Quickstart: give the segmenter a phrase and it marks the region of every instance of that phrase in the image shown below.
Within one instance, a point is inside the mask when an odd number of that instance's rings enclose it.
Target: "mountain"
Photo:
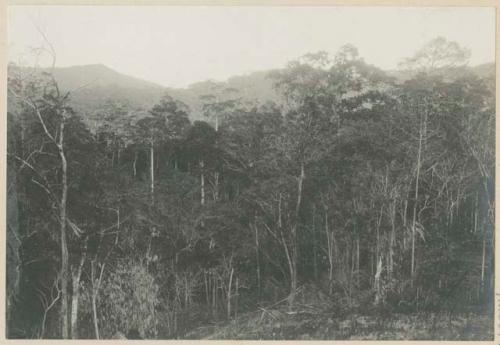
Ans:
[[[102,64],[95,64],[91,65],[76,66],[57,68],[54,70],[54,74],[59,83],[61,88],[70,89],[75,89],[87,84],[91,86],[117,86],[125,88],[142,89],[163,89],[163,87],[157,84],[122,74]]]
[[[101,64],[92,65],[76,66],[55,69],[54,74],[55,78],[58,83],[61,90],[70,91],[72,104],[75,109],[83,114],[93,112],[104,104],[108,100],[112,100],[127,103],[133,108],[142,109],[148,109],[159,100],[165,92],[165,88],[157,84],[122,74],[108,67]]]
[[[191,120],[204,119],[201,109],[202,105],[199,97],[210,93],[210,81],[204,81],[195,83],[185,88],[168,88],[152,82],[122,74],[102,64],[89,65],[55,68],[53,72],[60,89],[71,92],[71,106],[85,118],[92,116],[109,100],[124,103],[134,110],[149,110],[165,93],[187,104],[190,108]],[[261,71],[244,75],[231,77],[226,82],[227,86],[238,90],[236,97],[241,97],[243,101],[252,101],[258,99],[261,103],[270,100],[276,101],[279,97],[272,86],[272,82],[267,76],[270,71]],[[9,69],[15,69],[20,67],[9,66]]]
[[[71,104],[85,119],[95,115],[105,103],[110,100],[127,104],[133,110],[148,110],[166,93],[190,106],[191,120],[205,119],[202,114],[200,96],[210,93],[210,81],[197,82],[185,88],[169,88],[147,81],[120,73],[102,64],[87,65],[57,68],[53,72],[61,90],[71,92]],[[237,90],[236,97],[240,97],[243,102],[258,100],[261,104],[267,101],[279,102],[279,97],[268,76],[271,71],[259,71],[243,75],[230,77],[226,82],[226,86]],[[471,67],[470,70],[481,78],[490,78],[495,75],[495,67],[494,62]],[[396,77],[400,80],[406,80],[409,76],[400,71],[388,71],[388,74]],[[21,68],[9,65],[9,74],[11,69]]]
[[[270,101],[279,102],[280,97],[275,89],[273,88],[272,81],[268,76],[271,71],[260,71],[242,75],[234,76],[225,81],[225,87],[234,89],[237,91],[233,96],[239,98],[244,102],[252,102],[257,101],[263,103]],[[200,97],[211,93],[211,81],[202,81],[190,85],[186,88],[181,89],[175,88],[169,88],[165,91],[173,97],[185,103],[190,107],[192,119],[203,119],[202,108]]]

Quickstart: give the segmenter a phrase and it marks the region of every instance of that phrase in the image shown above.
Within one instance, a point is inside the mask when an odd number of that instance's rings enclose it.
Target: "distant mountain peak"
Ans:
[[[54,70],[54,74],[63,89],[74,89],[87,84],[93,84],[99,87],[115,87],[140,90],[147,89],[164,89],[164,87],[155,83],[123,74],[103,64],[89,64],[87,65],[81,65],[65,67],[59,67]]]

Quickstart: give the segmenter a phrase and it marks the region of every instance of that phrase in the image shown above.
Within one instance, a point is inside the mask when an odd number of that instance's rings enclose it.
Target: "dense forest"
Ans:
[[[310,53],[266,75],[274,92],[267,100],[241,94],[245,91],[224,82],[206,82],[195,104],[202,117],[193,115],[192,106],[166,92],[157,103],[139,108],[111,97],[90,112],[72,105],[74,90],[59,86],[53,72],[10,65],[8,78],[7,285],[7,337],[12,338],[126,338],[353,339],[493,339],[494,170],[495,106],[494,72],[480,74],[466,64],[469,52],[455,43],[437,37],[403,62],[399,71],[390,73],[365,63],[354,46],[346,45],[332,56],[324,52]]]

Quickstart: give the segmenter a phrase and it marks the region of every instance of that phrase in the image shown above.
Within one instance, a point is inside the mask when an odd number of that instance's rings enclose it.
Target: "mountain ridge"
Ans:
[[[191,110],[191,120],[197,120],[204,119],[200,96],[210,93],[210,79],[193,83],[183,88],[168,87],[143,79],[127,75],[103,64],[88,64],[63,67],[57,67],[53,70],[54,76],[59,85],[61,90],[71,91],[71,105],[85,117],[95,112],[110,100],[127,104],[134,110],[147,110],[160,100],[163,95],[167,94],[187,104]],[[277,101],[279,97],[268,75],[273,70],[263,70],[232,76],[221,82],[230,87],[238,90],[238,96],[244,101],[251,101],[257,99],[263,102],[270,101]],[[483,78],[495,74],[495,63],[485,63],[470,67],[475,74]],[[401,71],[384,71],[399,79],[404,77]],[[29,67],[9,66],[9,68],[31,69]]]

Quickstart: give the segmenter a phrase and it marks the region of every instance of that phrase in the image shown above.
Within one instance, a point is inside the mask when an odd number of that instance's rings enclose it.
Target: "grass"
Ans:
[[[285,307],[273,309],[264,309],[244,314],[235,319],[223,323],[197,328],[186,335],[186,339],[208,339],[283,340],[493,340],[493,322],[491,316],[474,314],[449,316],[443,313],[393,314],[383,316],[354,314],[340,317],[333,314],[304,309],[292,311]]]

